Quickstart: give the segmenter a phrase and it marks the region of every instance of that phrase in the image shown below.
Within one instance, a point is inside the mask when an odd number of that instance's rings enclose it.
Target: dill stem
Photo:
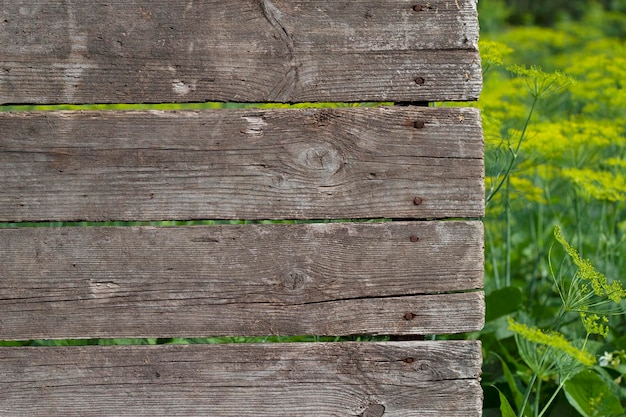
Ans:
[[[498,262],[499,260],[496,251],[492,249],[489,251],[491,256],[491,266],[492,264],[494,278],[496,289],[502,288],[500,280],[500,276]],[[495,244],[493,239],[493,235],[490,228],[485,228],[485,236],[488,242],[490,248],[494,248]]]
[[[558,387],[556,388],[552,394],[552,395],[546,404],[541,410],[541,412],[536,416],[538,417],[542,417],[546,412],[556,397],[561,391],[565,385],[565,384],[569,378],[572,374],[570,371],[569,373],[562,378],[561,377],[561,382],[560,382]],[[583,348],[584,350],[584,345],[587,344],[587,339],[589,336],[588,334],[586,339],[585,337],[585,343],[583,343]]]
[[[540,377],[537,382],[537,386],[535,398],[534,415],[536,417],[538,417],[538,415],[540,404],[541,388],[542,384],[542,380]]]
[[[535,417],[542,417],[547,411],[549,407],[556,397],[561,390],[563,389],[564,385],[571,376],[572,372],[571,371],[561,379],[561,382],[548,401],[540,413]],[[582,346],[581,350],[585,350],[587,342],[588,342],[590,334],[587,333]]]
[[[539,98],[539,97],[535,95],[529,111],[521,132],[518,142],[514,150],[509,144],[509,150],[512,156],[506,170],[502,176],[502,178],[496,187],[490,193],[487,197],[485,202],[485,206],[487,206],[492,198],[497,194],[509,177],[517,159],[521,146],[525,138],[526,133]]]
[[[537,378],[538,374],[535,372],[532,377],[526,389],[523,402],[522,403],[518,412],[518,417],[523,417],[524,415],[524,411],[529,401],[530,393],[531,395],[532,388]]]
[[[507,177],[506,180],[507,184],[505,188],[505,217],[506,221],[505,256],[505,283],[506,287],[511,286],[511,265],[512,243],[511,218],[510,193],[510,177]]]
[[[563,387],[565,383],[569,378],[571,374],[569,372],[562,380],[559,385],[550,398],[544,407],[541,411],[536,417],[542,417],[547,411],[549,407],[555,399],[556,397]]]

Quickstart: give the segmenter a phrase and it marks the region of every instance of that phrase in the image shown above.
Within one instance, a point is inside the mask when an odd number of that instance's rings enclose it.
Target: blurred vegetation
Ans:
[[[626,308],[624,302],[626,250],[626,1],[569,1],[533,2],[525,0],[479,1],[482,34],[480,47],[483,60],[484,88],[480,102],[468,104],[481,108],[485,133],[487,208],[485,220],[486,256],[485,282],[487,309],[485,330],[469,337],[481,338],[484,351],[485,416],[600,416],[625,416],[626,396]]]
[[[478,7],[488,16],[481,20],[483,30],[491,31],[503,23],[516,26],[525,25],[532,25],[552,27],[558,23],[569,21],[579,21],[588,15],[590,9],[601,9],[608,13],[626,13],[626,3],[622,0],[556,0],[544,1],[522,0],[481,0]]]

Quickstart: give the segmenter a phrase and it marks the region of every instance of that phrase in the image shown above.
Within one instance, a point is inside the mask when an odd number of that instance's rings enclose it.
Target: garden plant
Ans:
[[[505,19],[515,10],[498,1],[490,7],[484,3],[481,49],[485,81],[483,94],[476,105],[482,109],[486,148],[486,289],[487,299],[486,326],[479,335],[484,349],[485,416],[623,416],[626,399],[626,329],[624,275],[626,268],[626,159],[626,13],[618,8],[592,3],[576,20],[567,15],[544,27],[529,25],[506,27]]]

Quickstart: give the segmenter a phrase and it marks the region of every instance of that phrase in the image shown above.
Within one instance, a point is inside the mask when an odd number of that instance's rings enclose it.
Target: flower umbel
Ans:
[[[520,77],[525,78],[530,91],[531,95],[536,98],[547,96],[563,91],[576,82],[573,77],[566,75],[559,71],[549,73],[545,72],[538,66],[532,66],[529,68],[518,65],[515,65],[507,67],[508,71]]]
[[[619,304],[626,296],[626,291],[618,280],[615,280],[609,284],[607,278],[595,269],[589,260],[581,258],[577,251],[566,241],[562,234],[560,227],[556,225],[554,233],[556,239],[564,248],[566,252],[572,260],[574,264],[578,269],[577,273],[581,279],[589,282],[596,296],[601,297],[605,297],[617,304]]]
[[[585,365],[589,366],[593,366],[596,362],[595,356],[586,351],[579,349],[574,346],[559,332],[546,332],[540,329],[516,322],[514,319],[510,318],[508,320],[510,330],[527,340],[542,345],[546,345],[562,352],[575,359]]]
[[[592,314],[588,315],[582,312],[581,311],[580,315],[583,325],[585,329],[588,334],[597,334],[603,337],[607,338],[609,331],[608,322],[608,318],[605,316],[600,316],[596,314]]]

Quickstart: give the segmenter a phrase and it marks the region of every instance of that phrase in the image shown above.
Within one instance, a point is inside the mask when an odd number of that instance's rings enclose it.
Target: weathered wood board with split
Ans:
[[[91,227],[0,229],[0,250],[2,254],[0,296],[0,333],[3,339],[77,338],[89,333],[92,337],[137,337],[251,335],[283,335],[422,334],[453,333],[481,329],[483,322],[482,292],[474,292],[482,287],[482,224],[478,222],[447,222],[412,222],[202,226],[180,227]]]
[[[207,109],[178,111],[89,109],[19,106],[0,112],[0,343],[40,339],[99,339],[103,345],[122,338],[155,340],[231,336],[337,336],[337,342],[230,344],[220,345],[36,346],[0,347],[0,416],[230,416],[477,417],[481,415],[480,341],[436,340],[438,335],[477,331],[484,325],[483,267],[484,161],[480,114],[473,108],[423,106],[426,101],[475,100],[481,89],[476,0],[393,1],[389,0],[315,0],[93,1],[33,2],[6,0],[0,10],[0,104],[182,103],[212,101],[245,102],[381,102],[376,107]],[[359,336],[363,342],[338,341],[340,336]],[[372,336],[389,336],[390,341],[371,341]]]
[[[475,109],[442,108],[433,109],[410,106],[369,108],[156,112],[152,111],[132,112],[28,112],[0,113],[0,129],[4,134],[0,147],[0,175],[4,189],[0,196],[0,221],[22,221],[244,219],[413,218],[479,217],[483,215],[484,197],[483,139],[479,115]]]
[[[365,1],[291,0],[117,1],[113,2],[95,1],[36,2],[20,0],[6,0],[0,12],[0,103],[94,103],[232,101],[236,102],[393,101],[469,100],[477,98],[481,87],[480,59],[477,51],[478,29],[475,0],[369,0]]]
[[[482,393],[477,379],[481,364],[480,345],[474,342],[452,341],[422,342],[384,343],[326,343],[153,346],[125,346],[4,349],[0,362],[3,377],[0,381],[2,411],[5,415],[34,417],[54,415],[73,416],[108,415],[136,417],[141,415],[252,416],[282,417],[301,416],[374,416],[416,417],[431,416],[463,417],[480,415]],[[107,404],[99,413],[94,412],[93,404]]]

